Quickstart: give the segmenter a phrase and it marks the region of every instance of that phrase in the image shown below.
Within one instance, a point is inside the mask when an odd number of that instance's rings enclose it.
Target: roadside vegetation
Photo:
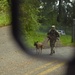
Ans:
[[[10,20],[10,15],[8,14],[3,13],[1,14],[0,15],[0,27],[6,26],[10,25],[11,19]]]
[[[7,1],[8,0],[0,0],[0,27],[1,27],[5,26],[10,25],[11,20],[10,11],[10,7]]]
[[[27,43],[30,47],[34,47],[34,42],[38,41],[39,42],[43,42],[47,36],[47,34],[45,33],[35,33],[37,34],[33,34],[28,38],[27,39]],[[60,37],[60,41],[63,47],[64,46],[72,46],[73,45],[72,40],[72,36],[70,35],[61,35]],[[47,44],[47,43],[46,42],[46,44]]]
[[[62,46],[72,46],[73,45],[72,40],[72,36],[70,35],[63,35],[65,36],[60,36],[60,40],[62,44]]]
[[[72,0],[19,0],[20,4],[19,5],[19,14],[18,16],[20,24],[20,30],[24,39],[23,40],[29,44],[29,46],[33,47],[33,43],[36,41],[42,42],[46,38],[46,34],[52,25],[54,25],[58,28],[57,29],[63,30],[65,31],[67,35],[61,36],[60,39],[63,46],[70,46],[72,45],[71,41],[72,39],[71,35],[73,22],[73,18],[75,18],[75,8],[74,4],[75,4]],[[0,0],[0,27],[10,25],[11,21],[10,10],[11,0]],[[16,1],[15,3],[17,3]]]
[[[20,24],[21,31],[24,37],[26,37],[24,40],[26,39],[27,43],[31,46],[33,46],[33,44],[35,41],[39,41],[40,42],[44,41],[44,40],[46,36],[46,34],[52,25],[55,25],[57,29],[62,30],[64,30],[66,34],[66,35],[60,37],[61,42],[63,45],[64,46],[71,45],[72,40],[71,35],[73,23],[73,17],[75,17],[74,11],[75,12],[74,2],[73,2],[70,0],[64,1],[66,0],[61,1],[63,0],[51,0],[53,1],[47,0],[22,0],[21,4],[20,5],[20,14],[19,18],[20,22],[21,26]],[[73,8],[73,12],[72,10]]]

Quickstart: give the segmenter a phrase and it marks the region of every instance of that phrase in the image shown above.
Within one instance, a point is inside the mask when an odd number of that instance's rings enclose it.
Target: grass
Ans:
[[[46,36],[46,33],[32,33],[31,37],[30,35],[29,37],[28,35],[27,42],[30,47],[34,47],[34,42],[39,41],[39,42],[43,42]]]
[[[74,44],[70,41],[72,41],[72,36],[68,35],[62,35],[60,38],[60,40],[63,46],[72,46]]]
[[[35,41],[43,42],[46,37],[46,33],[40,33],[34,34],[33,32],[32,36],[30,36],[27,40],[27,42],[30,47],[34,47],[34,45],[33,45]],[[62,44],[62,46],[72,46],[73,44],[71,42],[71,36],[69,35],[62,35],[61,37],[60,35],[60,40]]]
[[[11,21],[10,19],[10,15],[6,13],[1,13],[0,16],[0,27],[9,25]]]

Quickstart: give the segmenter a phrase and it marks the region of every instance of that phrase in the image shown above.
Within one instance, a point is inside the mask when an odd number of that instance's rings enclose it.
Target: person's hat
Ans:
[[[52,25],[52,28],[55,28],[55,25]]]

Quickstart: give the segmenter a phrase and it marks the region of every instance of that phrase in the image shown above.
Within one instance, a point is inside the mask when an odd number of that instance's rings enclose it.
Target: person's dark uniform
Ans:
[[[47,34],[47,36],[50,42],[51,51],[50,55],[51,54],[55,53],[54,49],[56,40],[59,38],[59,33],[56,31],[55,26],[52,26],[52,28]]]

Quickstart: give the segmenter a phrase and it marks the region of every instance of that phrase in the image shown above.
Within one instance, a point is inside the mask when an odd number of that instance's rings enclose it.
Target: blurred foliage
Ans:
[[[11,16],[10,13],[11,15],[10,11],[10,7],[7,1],[8,0],[0,0],[0,26],[5,26],[10,24],[11,22]]]
[[[0,13],[8,12],[9,6],[7,0],[0,0]]]
[[[20,10],[19,15],[19,20],[21,24],[21,28],[23,31],[22,32],[28,35],[29,34],[31,34],[32,30],[34,32],[39,28],[40,24],[38,21],[38,17],[39,9],[38,11],[39,4],[40,4],[38,0],[22,0],[20,3],[19,8],[19,12]]]
[[[73,22],[73,18],[75,18],[75,13],[74,15],[75,11],[75,3],[74,5],[75,2],[74,2],[70,0],[41,0],[41,6],[44,7],[40,9],[41,13],[40,12],[40,16],[43,16],[40,18],[40,22],[42,25],[40,30],[44,29],[43,30],[43,31],[46,30],[47,30],[51,27],[50,26],[54,24],[54,26],[55,24],[57,28],[60,29],[64,29],[66,32],[68,27],[69,28],[71,32],[72,28],[73,23],[72,25]]]
[[[57,30],[58,29],[62,29],[66,31],[66,33],[71,34],[72,30],[73,17],[74,19],[75,17],[75,0],[74,2],[70,0],[18,0],[19,2],[19,6],[18,4],[19,10],[19,21],[21,30],[23,34],[23,35],[27,35],[28,36],[27,38],[32,36],[35,37],[31,34],[35,34],[36,37],[37,31],[42,32],[40,31],[45,32],[46,32],[50,29],[51,25],[56,25]],[[6,25],[10,24],[10,10],[11,0],[0,0],[0,26],[2,25]]]
[[[75,11],[75,1],[67,0],[17,0],[19,3],[19,20],[21,24],[21,27],[23,31],[23,33],[30,33],[32,31],[34,32],[40,28],[40,30],[47,31],[50,27],[50,26],[54,24],[55,25],[59,28],[59,29],[63,27],[63,29],[67,30],[65,29],[69,28],[70,30],[72,29],[72,25],[73,21],[72,23],[73,18],[75,18],[75,13],[74,15]],[[9,12],[10,10],[11,0],[0,0],[0,14],[4,15],[3,14],[3,13],[8,15],[10,12]]]
[[[74,2],[73,2],[70,0],[18,0],[20,1],[19,4],[19,17],[20,27],[23,34],[24,35],[26,35],[26,39],[30,40],[29,39],[38,35],[37,32],[37,31],[42,32],[40,31],[45,32],[47,33],[51,26],[51,25],[55,25],[57,29],[62,29],[67,33],[65,34],[70,34],[70,36],[72,32],[73,18],[75,18],[74,16],[75,16],[74,12],[75,12]],[[34,36],[32,35],[35,34]]]

